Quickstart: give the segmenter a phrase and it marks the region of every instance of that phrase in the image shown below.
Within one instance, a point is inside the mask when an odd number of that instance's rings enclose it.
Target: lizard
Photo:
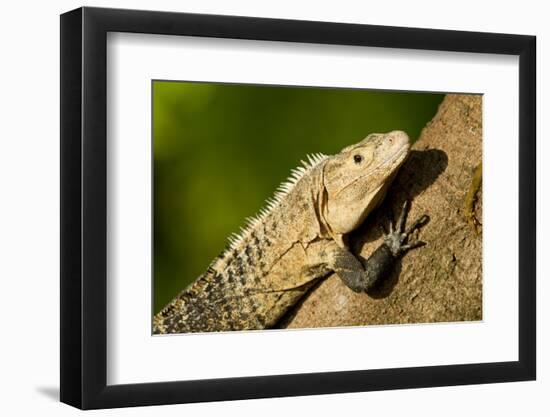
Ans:
[[[482,163],[479,163],[475,170],[468,190],[466,195],[464,199],[463,214],[466,220],[471,226],[474,232],[478,235],[480,234],[482,229],[482,225],[479,219],[477,218],[475,213],[476,209],[476,204],[478,201],[478,192],[481,188],[482,182]]]
[[[309,156],[277,190],[258,214],[249,218],[239,234],[233,234],[226,249],[210,264],[209,268],[153,317],[153,334],[270,329],[320,280],[335,272],[353,292],[367,292],[390,270],[394,262],[407,251],[426,244],[418,239],[409,243],[409,236],[430,220],[427,215],[420,216],[409,228],[405,228],[410,202],[406,200],[395,226],[390,222],[390,229],[385,235],[383,242],[366,260],[357,257],[349,250],[349,236],[383,200],[388,188],[410,151],[410,139],[404,131],[393,131],[385,134],[375,133],[331,156],[318,153]]]

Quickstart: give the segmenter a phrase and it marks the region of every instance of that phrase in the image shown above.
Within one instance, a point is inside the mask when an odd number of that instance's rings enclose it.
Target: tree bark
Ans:
[[[364,225],[351,236],[351,246],[355,254],[367,258],[382,241],[381,224],[387,226],[392,212],[397,216],[405,199],[413,201],[407,224],[424,214],[428,214],[432,220],[418,233],[418,239],[428,242],[426,246],[410,251],[399,260],[392,273],[367,294],[358,294],[350,291],[334,273],[314,288],[282,323],[282,327],[299,328],[383,324],[468,321],[482,320],[482,282],[481,187],[477,190],[475,176],[477,167],[479,175],[482,153],[482,97],[478,95],[450,95],[445,97],[435,117],[423,130],[410,155],[390,189],[383,205],[370,215]]]

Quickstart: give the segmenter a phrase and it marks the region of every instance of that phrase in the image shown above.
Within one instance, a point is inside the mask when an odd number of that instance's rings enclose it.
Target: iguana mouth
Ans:
[[[389,165],[394,165],[397,167],[405,160],[405,156],[407,155],[410,148],[410,144],[405,144],[397,153],[378,164],[377,166],[367,171],[363,176],[371,174],[376,171]],[[397,160],[401,159],[398,164],[392,164]]]

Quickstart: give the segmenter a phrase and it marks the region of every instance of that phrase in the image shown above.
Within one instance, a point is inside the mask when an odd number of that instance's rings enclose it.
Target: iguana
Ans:
[[[410,143],[408,135],[400,130],[384,134],[371,134],[358,143],[345,148],[338,154],[331,156],[316,154],[308,157],[278,189],[259,214],[247,220],[247,224],[238,235],[233,235],[226,250],[212,262],[208,269],[155,316],[153,320],[153,334],[260,329],[272,328],[298,300],[319,280],[335,272],[352,291],[359,292],[368,290],[389,270],[396,259],[408,250],[423,245],[421,241],[407,242],[410,234],[429,220],[425,214],[405,231],[406,216],[410,205],[406,202],[395,227],[391,226],[383,242],[366,261],[351,253],[347,245],[347,235],[361,224],[369,213],[382,201],[390,184],[409,153]]]

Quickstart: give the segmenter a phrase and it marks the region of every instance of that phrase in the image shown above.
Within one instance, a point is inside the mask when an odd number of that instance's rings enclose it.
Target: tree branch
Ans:
[[[480,223],[482,206],[481,189],[475,190],[476,170],[481,163],[482,129],[482,97],[478,95],[447,95],[434,118],[424,129],[412,152],[389,191],[385,203],[371,215],[364,225],[350,237],[354,252],[366,258],[383,241],[379,225],[387,225],[392,212],[398,213],[404,199],[412,199],[412,206],[408,223],[427,213],[432,219],[420,232],[420,237],[428,245],[410,251],[399,261],[391,275],[368,294],[356,294],[346,287],[337,276],[333,275],[316,286],[286,319],[283,326],[298,328],[400,323],[441,322],[482,320],[482,240],[479,224],[473,228],[472,216]],[[472,208],[472,213],[464,213],[469,204]],[[468,201],[473,191],[476,197]]]

